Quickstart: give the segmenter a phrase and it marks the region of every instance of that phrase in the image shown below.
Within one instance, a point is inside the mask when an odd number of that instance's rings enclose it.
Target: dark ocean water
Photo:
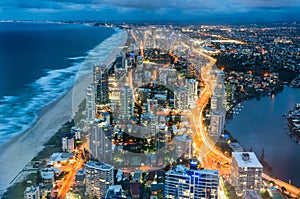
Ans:
[[[102,42],[116,36],[118,30],[110,28],[81,25],[21,23],[0,23],[0,144],[4,143],[16,135],[29,128],[36,118],[39,110],[56,99],[69,89],[73,84],[77,73],[86,57],[100,42],[104,43],[94,55],[100,57],[108,53],[105,49],[112,50],[116,44],[112,42]],[[98,64],[96,59],[93,64]]]

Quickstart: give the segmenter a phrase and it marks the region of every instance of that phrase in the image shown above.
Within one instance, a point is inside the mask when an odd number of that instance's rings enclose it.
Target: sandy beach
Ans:
[[[14,179],[22,170],[37,154],[37,153],[43,149],[43,145],[60,129],[62,125],[72,118],[74,114],[77,110],[79,105],[85,97],[85,89],[89,86],[92,81],[92,72],[76,81],[73,87],[59,99],[47,106],[39,112],[38,118],[31,128],[25,132],[19,135],[9,142],[1,146],[0,151],[0,158],[1,162],[0,167],[0,197],[12,183]],[[107,65],[111,64],[115,60],[116,56],[122,50],[121,46],[124,46],[127,40],[127,32],[123,31],[121,40],[119,46],[109,55],[103,63]]]

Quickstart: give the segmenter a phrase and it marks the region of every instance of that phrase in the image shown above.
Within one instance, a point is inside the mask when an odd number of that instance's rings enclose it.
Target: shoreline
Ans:
[[[287,121],[289,128],[290,133],[289,136],[291,137],[295,137],[296,139],[297,140],[293,140],[298,144],[300,144],[300,104],[298,103],[297,102],[293,108],[294,109],[289,110],[286,116],[285,117]]]
[[[73,86],[65,93],[57,99],[43,108],[38,112],[36,120],[29,129],[21,133],[11,140],[1,145],[0,154],[1,161],[0,168],[1,173],[0,178],[0,197],[5,193],[7,189],[12,185],[15,178],[23,169],[44,147],[44,145],[65,123],[73,118],[74,114],[78,109],[78,107],[85,97],[85,89],[89,86],[92,81],[92,68],[91,72],[75,79]],[[114,49],[103,61],[103,64],[109,65],[113,63],[116,57],[121,51],[121,46],[124,46],[127,40],[127,32],[123,30],[122,36],[117,47],[116,45]]]

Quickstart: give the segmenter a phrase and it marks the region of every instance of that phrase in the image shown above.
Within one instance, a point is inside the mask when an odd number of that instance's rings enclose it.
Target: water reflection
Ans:
[[[239,115],[235,116],[233,120],[227,122],[226,127],[247,151],[252,148],[259,158],[264,148],[265,154],[265,159],[272,167],[274,177],[275,176],[281,178],[286,181],[291,180],[294,185],[300,187],[300,150],[299,139],[289,134],[287,122],[283,115],[293,108],[296,103],[300,103],[300,89],[291,88],[286,86],[282,93],[276,94],[275,98],[271,96],[262,97],[259,99],[254,99],[243,103],[244,108]]]

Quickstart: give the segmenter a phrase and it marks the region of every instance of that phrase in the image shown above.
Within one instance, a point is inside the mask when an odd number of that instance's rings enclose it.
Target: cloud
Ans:
[[[27,9],[28,12],[33,13],[56,13],[59,11],[57,9],[45,8],[31,8]]]
[[[151,9],[166,8],[189,9],[203,9],[220,10],[224,10],[224,8],[237,8],[244,9],[267,8],[280,8],[289,7],[300,6],[300,1],[288,0],[208,0],[151,0],[77,0],[83,2],[104,4],[117,6],[124,7],[129,7],[143,9]],[[66,0],[69,1],[71,0]]]
[[[171,20],[199,19],[204,21],[205,17],[214,18],[221,20],[219,16],[224,15],[228,16],[238,14],[243,14],[244,19],[248,20],[248,16],[256,17],[255,13],[258,11],[263,15],[268,15],[273,16],[274,12],[280,17],[292,16],[297,18],[298,15],[295,15],[295,10],[300,8],[300,1],[290,0],[0,0],[0,8],[3,12],[0,13],[0,17],[13,18],[24,16],[17,13],[27,13],[49,14],[54,13],[53,18],[60,16],[68,18],[72,17],[76,19],[88,18],[109,20],[113,19],[128,20],[141,20],[145,19],[154,20],[156,19]],[[293,10],[293,15],[287,12]],[[245,13],[249,15],[245,17]]]
[[[144,10],[167,9],[174,9],[193,10],[198,9],[214,11],[235,11],[251,9],[278,9],[297,6],[300,6],[300,1],[288,0],[1,0],[0,7],[9,6],[19,8],[35,8],[66,9],[70,9],[72,10],[97,8],[105,6],[115,6],[121,8],[144,9]]]

